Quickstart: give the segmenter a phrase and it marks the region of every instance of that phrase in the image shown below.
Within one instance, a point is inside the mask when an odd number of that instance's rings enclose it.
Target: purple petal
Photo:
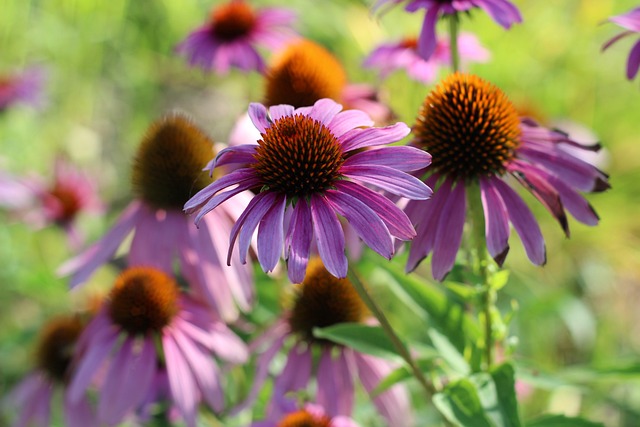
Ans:
[[[207,169],[212,171],[216,167],[228,165],[245,165],[253,163],[257,145],[254,143],[257,141],[250,141],[245,144],[227,147],[221,150]]]
[[[195,426],[197,399],[197,391],[195,379],[186,361],[180,351],[179,346],[175,341],[171,335],[164,335],[162,341],[166,363],[166,367],[172,398],[188,426]]]
[[[414,227],[405,213],[388,199],[380,194],[373,191],[363,186],[350,181],[342,180],[336,183],[336,188],[340,191],[359,199],[372,209],[383,221],[393,236],[403,240],[411,240],[416,234]]]
[[[395,124],[381,128],[373,127],[362,129],[353,129],[345,133],[341,139],[342,147],[345,152],[378,145],[383,145],[399,141],[410,133],[410,129],[405,123],[399,122]]]
[[[475,3],[483,9],[499,24],[506,29],[509,29],[513,23],[518,23],[522,22],[522,18],[518,9],[513,4],[506,0],[475,0]]]
[[[640,40],[634,44],[631,50],[628,59],[626,73],[628,79],[631,80],[636,76],[640,67]]]
[[[88,399],[84,398],[79,401],[74,403],[65,397],[64,402],[64,419],[67,427],[84,427],[98,425],[98,422],[95,416],[94,411]]]
[[[267,129],[271,126],[271,122],[268,116],[267,108],[263,105],[259,103],[251,103],[249,106],[248,113],[250,118],[252,122],[261,133],[265,133]]]
[[[551,174],[548,178],[549,182],[558,192],[565,208],[573,215],[575,219],[587,225],[594,226],[598,224],[599,218],[596,212],[583,196],[568,186],[561,180]]]
[[[466,193],[464,183],[458,182],[453,189],[446,203],[442,209],[434,242],[432,262],[432,273],[435,279],[441,281],[448,273],[454,265],[457,253],[460,246],[463,232],[466,212]]]
[[[293,215],[287,233],[285,245],[285,258],[287,262],[288,272],[288,276],[292,283],[301,283],[304,279],[309,258],[311,241],[313,236],[313,227],[310,209],[305,199],[299,199],[293,210]]]
[[[112,258],[118,248],[122,242],[139,220],[142,213],[140,202],[132,202],[120,216],[112,228],[98,241],[81,254],[65,262],[57,271],[58,275],[64,276],[72,274],[68,285],[72,288],[86,281],[97,268]]]
[[[374,123],[371,119],[368,114],[360,110],[346,110],[338,113],[331,121],[328,125],[328,127],[332,134],[338,139],[348,131],[360,127],[369,127],[374,125]]]
[[[216,355],[218,357],[231,364],[239,364],[246,363],[249,357],[247,346],[236,334],[223,323],[219,322],[216,322],[211,329],[211,334],[213,335],[213,339],[211,343],[211,349]]]
[[[346,218],[349,223],[355,230],[362,240],[372,249],[379,254],[388,259],[392,258],[393,252],[393,241],[387,227],[377,214],[368,206],[364,203],[356,198],[348,194],[333,190],[328,190],[326,193],[326,200],[332,205],[333,209]]]
[[[259,222],[269,209],[276,197],[276,194],[271,192],[262,192],[254,197],[249,203],[232,228],[230,236],[229,249],[227,257],[227,264],[230,265],[232,255],[235,242],[240,233],[241,239],[241,243],[239,253],[240,259],[242,263],[246,263],[247,252],[251,244],[251,238],[255,229]],[[247,231],[244,231],[247,226],[251,229]]]
[[[425,151],[412,146],[395,146],[393,147],[387,147],[376,149],[372,149],[357,153],[350,157],[344,162],[344,166],[354,166],[377,165],[389,167],[401,171],[413,171],[423,169],[430,165],[431,161],[431,155]]]
[[[129,265],[142,265],[156,268],[169,274],[173,273],[173,262],[177,247],[179,233],[186,231],[187,219],[182,212],[158,210],[147,206],[143,206],[141,217],[137,225],[127,258]]]
[[[276,105],[269,107],[269,114],[273,122],[277,121],[283,117],[293,115],[294,111],[294,107],[290,105],[283,104],[281,105]]]
[[[315,102],[311,110],[308,115],[312,118],[316,120],[327,126],[342,109],[342,106],[331,99],[327,98],[323,98]]]
[[[401,196],[411,199],[427,199],[431,197],[432,193],[431,189],[418,179],[411,175],[385,166],[368,165],[364,166],[344,166],[340,169],[343,175],[356,180],[377,186],[382,189]]]
[[[480,186],[481,196],[485,219],[485,232],[487,248],[490,254],[498,265],[502,266],[503,263],[509,250],[508,240],[510,232],[506,208],[502,199],[496,190],[493,185],[493,181],[485,178],[480,178]]]
[[[298,392],[305,389],[310,379],[313,363],[311,349],[307,347],[303,349],[302,346],[294,346],[287,354],[286,364],[276,379],[274,386],[274,397],[281,398],[291,392]]]
[[[352,379],[352,375],[343,352],[333,361],[330,348],[325,348],[322,352],[318,368],[317,377],[317,401],[325,410],[327,414],[331,416],[344,415],[350,415],[353,409],[354,397],[354,389]]]
[[[283,250],[283,244],[284,238],[283,233],[284,219],[284,215],[286,204],[286,195],[278,195],[274,201],[272,206],[263,217],[258,228],[258,258],[263,271],[268,272],[273,271],[277,264]]]
[[[421,58],[428,61],[429,59],[435,51],[437,43],[437,40],[435,30],[436,25],[440,11],[440,7],[438,5],[434,5],[426,11],[418,41],[417,51]]]
[[[617,24],[626,29],[631,30],[635,32],[640,32],[640,7],[637,7],[624,14],[614,16],[609,18],[609,21],[613,22]]]
[[[546,251],[543,237],[534,216],[518,194],[499,178],[492,181],[494,187],[501,196],[509,215],[510,220],[520,237],[528,257],[535,265],[543,265],[546,261]]]
[[[311,212],[314,230],[319,253],[326,269],[333,275],[339,278],[346,278],[348,264],[345,252],[345,243],[342,228],[338,219],[327,201],[326,202],[322,196],[316,195],[311,196]]]

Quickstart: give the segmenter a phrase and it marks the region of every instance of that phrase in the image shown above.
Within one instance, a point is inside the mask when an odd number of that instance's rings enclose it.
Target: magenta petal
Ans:
[[[593,208],[583,196],[568,186],[561,180],[551,174],[548,178],[550,183],[558,192],[561,198],[563,204],[567,211],[571,213],[575,219],[587,225],[594,226],[598,224],[599,218],[597,214]]]
[[[362,129],[353,129],[345,133],[341,139],[343,149],[345,152],[373,146],[383,145],[399,141],[410,133],[410,129],[405,123],[399,122],[399,123],[381,128],[374,127]]]
[[[283,104],[281,105],[276,105],[269,107],[269,114],[273,122],[277,121],[283,117],[293,115],[294,111],[294,107],[290,105]]]
[[[288,276],[292,283],[300,283],[304,280],[310,252],[310,247],[313,235],[313,227],[310,209],[305,199],[299,199],[293,210],[293,215],[287,233],[285,245],[285,258],[287,262],[288,272]]]
[[[440,11],[440,7],[436,5],[428,9],[425,15],[419,38],[418,43],[417,51],[420,57],[426,61],[430,58],[436,49],[437,41],[435,30],[436,25]]]
[[[288,352],[286,364],[276,379],[274,385],[274,396],[279,399],[291,392],[296,392],[305,389],[309,381],[313,364],[311,349],[308,347],[302,348],[303,346],[296,345]]]
[[[343,166],[341,170],[344,175],[355,180],[374,185],[382,189],[401,196],[411,199],[427,199],[431,197],[432,193],[431,189],[418,179],[411,175],[385,166],[368,165],[364,166]]]
[[[373,121],[365,112],[358,110],[346,110],[338,113],[331,121],[328,125],[328,127],[333,135],[337,138],[339,138],[349,130],[360,127],[369,127],[374,125]]]
[[[311,197],[311,212],[316,240],[320,256],[326,269],[333,275],[339,278],[346,278],[348,265],[345,253],[345,243],[342,228],[338,219],[328,203],[322,196],[315,195]]]
[[[122,242],[139,220],[141,213],[141,202],[132,202],[120,216],[112,228],[98,241],[81,254],[67,261],[59,267],[57,274],[63,276],[71,274],[69,285],[72,288],[86,281],[95,270],[101,265],[108,261],[115,253]]]
[[[189,213],[193,212],[197,209],[202,207],[214,197],[217,193],[225,188],[244,183],[257,177],[255,170],[248,168],[241,168],[243,169],[238,169],[218,179],[201,190],[185,203],[184,210]],[[209,210],[213,209],[216,206],[212,206]]]
[[[454,265],[457,253],[460,246],[463,232],[466,212],[466,193],[464,184],[460,181],[453,189],[447,201],[442,210],[438,224],[434,244],[432,262],[432,274],[436,280],[443,280]]]
[[[239,233],[239,250],[241,261],[246,263],[246,256],[250,247],[253,234],[257,226],[274,204],[278,196],[276,193],[269,192],[265,192],[255,197],[252,201],[257,201],[253,206],[248,206],[246,211],[247,215],[245,220],[241,215],[236,224],[241,224],[242,227]],[[230,246],[230,250],[231,251],[233,242]],[[234,236],[233,229],[232,231],[232,237]],[[231,252],[228,253],[230,258]],[[264,196],[260,197],[263,194]]]
[[[393,241],[387,227],[377,214],[371,208],[361,201],[354,197],[348,194],[333,190],[328,190],[325,195],[328,202],[332,205],[333,209],[346,218],[350,225],[354,228],[358,235],[368,246],[379,254],[388,259],[392,258],[393,252]]]
[[[75,403],[71,402],[65,395],[64,404],[64,419],[67,427],[85,427],[98,425],[98,422],[95,416],[94,411],[89,402],[88,399],[84,398]]]
[[[253,163],[256,147],[255,141],[247,141],[246,144],[227,147],[221,150],[210,165],[204,169],[212,171],[216,167],[233,164],[234,165],[245,165]]]
[[[634,44],[631,50],[628,59],[626,73],[628,79],[631,80],[636,76],[640,67],[640,40]]]
[[[480,184],[481,198],[484,212],[485,222],[485,233],[488,252],[501,267],[509,249],[508,240],[510,232],[507,210],[502,199],[494,187],[491,180],[484,178],[480,178]]]
[[[390,233],[395,237],[404,240],[409,240],[415,237],[416,233],[414,228],[409,219],[401,209],[385,197],[363,186],[350,181],[343,180],[337,182],[335,186],[341,192],[352,196],[360,200],[374,211],[386,225]]]
[[[284,238],[283,233],[284,219],[284,215],[286,204],[286,196],[282,195],[278,195],[274,201],[272,206],[263,217],[258,228],[258,258],[263,271],[268,272],[273,271],[277,264],[283,250],[283,242]]]
[[[333,361],[330,348],[325,348],[322,352],[318,368],[317,377],[317,401],[325,410],[327,414],[331,416],[344,415],[350,415],[353,409],[354,395],[354,390],[351,373],[343,352]]]
[[[142,265],[156,268],[169,274],[173,274],[173,262],[176,252],[179,233],[186,230],[186,224],[188,220],[182,212],[158,210],[147,206],[143,206],[143,212],[134,234],[127,259],[130,265]]]
[[[180,351],[179,346],[170,335],[164,335],[162,341],[166,363],[166,368],[172,397],[178,409],[181,413],[186,423],[190,427],[195,427],[195,423],[197,402],[197,391],[195,379],[186,361]]]
[[[431,155],[425,151],[411,146],[394,146],[368,150],[357,153],[350,157],[344,162],[344,166],[361,165],[377,165],[389,167],[401,171],[413,171],[422,169],[428,166],[431,162]]]
[[[236,364],[246,363],[249,357],[248,349],[244,342],[223,323],[217,322],[211,329],[211,333],[213,337],[211,348],[216,355],[218,357],[229,363]]]
[[[513,23],[518,23],[522,22],[522,18],[518,9],[513,4],[506,0],[475,0],[475,2],[491,16],[493,20],[506,29],[509,29]]]
[[[259,103],[250,103],[248,111],[249,116],[252,122],[261,133],[265,133],[267,129],[271,126],[271,122],[268,117],[268,113],[266,107]]]
[[[331,99],[327,98],[323,98],[315,102],[311,110],[308,114],[310,117],[316,120],[327,126],[342,109],[342,106]],[[300,112],[297,109],[296,112]]]
[[[510,220],[520,237],[528,257],[535,265],[543,265],[546,261],[546,253],[544,241],[539,226],[531,212],[519,195],[500,179],[496,179],[491,182],[502,198],[509,215]]]

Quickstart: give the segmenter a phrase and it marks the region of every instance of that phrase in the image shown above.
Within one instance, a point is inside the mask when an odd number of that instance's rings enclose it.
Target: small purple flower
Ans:
[[[412,242],[407,267],[410,272],[427,256],[432,253],[432,274],[438,280],[442,280],[453,267],[462,237],[467,207],[467,194],[472,195],[472,186],[478,186],[484,214],[486,243],[489,254],[501,266],[509,251],[510,222],[520,236],[528,257],[536,266],[546,263],[545,244],[539,227],[534,216],[522,199],[508,184],[507,177],[515,179],[546,207],[558,221],[568,237],[570,231],[565,210],[586,225],[596,225],[599,219],[595,211],[579,192],[599,192],[609,188],[607,175],[567,150],[598,151],[599,145],[585,146],[571,139],[563,133],[545,128],[530,119],[520,117],[514,106],[499,88],[473,75],[455,73],[444,80],[426,97],[413,129],[414,137],[412,143],[431,152],[434,160],[425,182],[438,190],[429,202],[409,201],[405,210],[416,226],[417,236]]]
[[[44,71],[40,68],[32,67],[19,74],[0,76],[0,112],[8,108],[13,104],[22,103],[37,107],[41,106],[43,102],[43,86],[45,79]]]
[[[640,33],[640,6],[624,14],[611,17],[608,20],[618,25],[627,30],[614,37],[604,44],[602,50],[605,50],[619,40],[629,35]],[[631,80],[636,76],[640,67],[640,40],[633,45],[628,58],[626,74],[628,79]]]
[[[473,8],[480,8],[490,15],[493,20],[506,29],[510,28],[512,24],[523,22],[519,10],[510,1],[504,0],[379,0],[374,6],[374,10],[386,4],[393,6],[406,1],[405,9],[410,12],[414,12],[420,9],[425,9],[425,15],[417,49],[418,53],[423,59],[428,60],[435,51],[437,44],[437,40],[435,32],[437,21],[444,15],[453,15],[467,11]]]
[[[272,411],[266,419],[262,421],[252,423],[250,427],[292,427],[296,426],[315,427],[359,427],[359,425],[349,417],[343,416],[338,416],[332,417],[328,415],[322,406],[311,403],[307,403],[301,408],[294,401],[288,401],[286,407],[276,411]]]
[[[200,67],[206,70],[214,70],[220,74],[225,74],[233,66],[245,71],[255,70],[260,72],[264,72],[265,64],[256,46],[262,45],[272,50],[279,47],[288,40],[296,36],[291,27],[296,15],[291,11],[281,8],[275,8],[255,9],[243,0],[232,0],[225,4],[217,6],[212,10],[210,21],[190,34],[177,47],[177,52],[187,57],[190,65]]]
[[[285,365],[274,380],[270,413],[276,413],[291,404],[290,398],[297,393],[304,395],[315,377],[315,388],[314,401],[323,407],[328,417],[351,416],[354,405],[356,388],[360,385],[370,394],[383,379],[397,367],[389,361],[365,354],[329,341],[315,338],[312,329],[343,323],[373,323],[365,306],[349,280],[337,278],[329,273],[318,258],[312,258],[303,283],[296,287],[295,300],[291,309],[283,314],[282,318],[249,345],[257,354],[256,373],[251,391],[244,403],[233,411],[237,412],[251,406],[268,377],[270,365],[281,350],[288,348]],[[409,426],[412,415],[407,392],[402,385],[396,385],[372,398],[373,403],[390,427]]]
[[[111,260],[126,237],[133,232],[133,237],[127,258],[130,265],[143,265],[152,266],[173,275],[175,260],[179,262],[180,272],[196,294],[214,308],[224,320],[232,321],[238,317],[238,306],[243,310],[248,310],[253,302],[252,272],[250,266],[237,263],[228,267],[224,262],[229,245],[225,237],[231,232],[234,223],[240,216],[249,201],[248,194],[242,194],[201,222],[198,230],[190,218],[182,212],[182,206],[191,196],[211,182],[211,178],[203,170],[213,154],[213,142],[186,117],[181,115],[171,115],[152,124],[141,144],[134,162],[132,181],[136,197],[122,213],[112,228],[98,241],[83,252],[60,267],[59,275],[71,275],[70,286],[73,287],[85,282],[97,268]]]
[[[386,77],[394,71],[401,69],[405,69],[409,77],[419,82],[428,83],[435,81],[441,68],[449,66],[451,62],[450,45],[448,38],[439,38],[433,55],[426,61],[417,53],[417,38],[406,38],[398,42],[388,43],[379,46],[364,60],[363,67],[379,69],[381,78]],[[461,33],[458,37],[458,46],[460,57],[463,63],[470,61],[479,62],[486,62],[491,54],[482,46],[474,35],[469,33]]]
[[[73,361],[77,368],[69,385],[68,397],[72,403],[81,400],[90,385],[95,384],[99,389],[97,412],[99,421],[107,425],[116,425],[129,415],[148,404],[148,396],[152,396],[158,380],[166,370],[172,402],[189,427],[196,426],[197,405],[203,400],[216,411],[222,411],[224,404],[220,370],[213,355],[232,363],[243,363],[248,355],[245,345],[225,324],[214,319],[211,312],[181,291],[174,279],[159,270],[145,267],[133,267],[126,270],[117,278],[109,298],[83,332],[78,341],[78,357]]]
[[[405,214],[388,199],[366,186],[371,185],[410,199],[428,199],[432,193],[429,187],[406,172],[424,168],[431,162],[429,154],[413,147],[377,147],[398,141],[410,132],[404,122],[383,128],[370,127],[374,122],[360,110],[341,111],[342,106],[329,99],[321,99],[311,107],[295,108],[289,105],[279,105],[268,108],[254,102],[249,109],[249,115],[262,136],[258,143],[229,147],[218,154],[213,167],[234,164],[242,166],[202,190],[185,204],[186,212],[197,212],[196,223],[225,201],[248,189],[259,189],[231,231],[230,255],[238,238],[241,261],[245,262],[254,231],[258,228],[257,239],[258,260],[264,271],[273,271],[284,250],[290,280],[298,284],[304,277],[314,236],[320,256],[328,270],[337,277],[345,277],[347,273],[344,234],[337,215],[344,216],[367,246],[387,258],[391,258],[394,252],[393,237],[408,241],[416,234]]]
[[[88,398],[84,395],[73,401],[69,398],[67,384],[73,372],[72,360],[78,340],[85,323],[77,316],[70,316],[56,318],[48,322],[42,330],[37,347],[37,368],[22,381],[16,388],[12,390],[2,403],[12,405],[17,411],[18,415],[13,427],[51,427],[51,401],[58,389],[63,392],[63,403],[65,424],[69,427],[83,427],[96,425],[95,415]]]

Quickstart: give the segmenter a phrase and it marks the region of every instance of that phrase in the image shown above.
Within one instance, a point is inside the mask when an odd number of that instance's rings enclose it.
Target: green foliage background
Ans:
[[[463,20],[462,29],[475,32],[492,54],[491,62],[472,66],[472,71],[500,86],[520,108],[535,112],[543,121],[569,120],[590,129],[605,148],[603,168],[611,174],[612,191],[588,197],[602,218],[601,225],[592,229],[571,220],[572,238],[567,241],[548,213],[528,198],[540,219],[547,244],[548,262],[544,269],[529,265],[514,232],[506,267],[513,272],[499,302],[504,313],[518,305],[508,332],[519,340],[513,354],[519,366],[532,368],[521,372],[539,388],[520,405],[526,418],[546,411],[579,414],[612,426],[635,426],[640,418],[640,261],[640,156],[638,106],[640,99],[640,81],[628,82],[624,75],[627,54],[635,36],[620,42],[604,53],[599,52],[603,43],[622,30],[603,20],[637,5],[632,0],[516,0],[526,21],[505,32],[480,11]],[[15,174],[52,175],[52,158],[61,151],[96,176],[104,199],[113,205],[106,216],[82,218],[81,226],[91,241],[100,236],[131,197],[128,179],[132,155],[148,123],[174,108],[188,112],[218,141],[224,142],[235,118],[253,101],[261,99],[262,83],[259,76],[234,73],[222,78],[188,68],[172,49],[191,30],[205,21],[211,3],[197,0],[111,1],[77,0],[3,0],[0,16],[0,72],[11,72],[35,63],[48,70],[47,103],[44,109],[14,108],[0,115],[0,168]],[[60,230],[47,229],[34,232],[26,225],[2,215],[0,227],[0,395],[4,395],[31,367],[32,342],[41,323],[54,314],[70,310],[107,285],[114,272],[104,269],[95,276],[89,288],[68,293],[66,281],[54,275],[58,265],[72,255]],[[379,42],[417,32],[422,18],[396,9],[382,16],[372,16],[364,0],[290,0],[285,3],[300,13],[299,32],[333,50],[344,62],[352,81],[380,84],[385,98],[403,121],[412,124],[419,104],[431,87],[409,81],[399,72],[383,83],[360,65],[363,57]],[[393,321],[409,334],[421,326],[403,313],[398,298],[383,299]],[[263,301],[278,302],[277,286],[262,285],[259,290]],[[381,282],[374,287],[378,295],[392,294]],[[254,4],[277,5],[277,1],[262,0]]]

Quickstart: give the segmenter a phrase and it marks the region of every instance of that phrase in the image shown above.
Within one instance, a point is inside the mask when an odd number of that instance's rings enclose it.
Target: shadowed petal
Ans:
[[[284,213],[286,205],[286,196],[279,194],[273,202],[272,206],[263,217],[259,224],[258,233],[258,258],[263,271],[268,272],[273,271],[278,262],[283,250],[283,239]],[[242,233],[241,235],[241,246],[242,244]]]
[[[293,215],[287,233],[285,245],[285,258],[287,263],[289,279],[294,283],[300,283],[304,280],[310,252],[310,247],[313,235],[313,227],[310,209],[305,199],[299,199],[293,210]]]
[[[279,195],[275,193],[266,192],[264,197],[260,198],[257,195],[252,201],[256,201],[251,210],[247,206],[247,214],[246,219],[242,222],[242,215],[236,224],[241,224],[242,227],[239,233],[239,250],[241,262],[245,263],[248,250],[251,244],[253,233],[260,222],[274,204]],[[230,250],[228,260],[229,261],[233,244],[233,240],[230,245]],[[232,229],[232,238],[236,238],[234,232]]]
[[[183,417],[186,423],[190,427],[195,427],[195,421],[197,401],[195,380],[183,355],[181,354],[179,346],[171,335],[164,335],[162,339],[162,343],[165,354],[166,366],[171,393],[172,398]]]
[[[628,58],[626,73],[628,79],[631,80],[636,76],[640,67],[640,40],[634,44],[631,50]]]
[[[349,415],[352,413],[354,400],[354,389],[352,379],[352,375],[342,350],[338,357],[333,360],[330,347],[323,350],[318,367],[317,380],[317,402],[325,408],[327,414],[331,416],[344,415]]]
[[[295,346],[288,352],[286,363],[280,374],[275,380],[274,389],[274,398],[280,399],[290,392],[296,392],[305,389],[310,379],[313,363],[311,351],[309,347],[303,349],[302,346]]]
[[[405,123],[399,122],[399,123],[381,128],[352,129],[344,134],[341,139],[342,147],[345,152],[373,146],[383,145],[399,141],[410,133],[410,129]]]
[[[368,165],[366,166],[343,166],[341,172],[347,177],[373,185],[397,195],[412,199],[427,199],[431,197],[432,193],[431,189],[418,179],[411,175],[385,166]]]
[[[503,263],[509,250],[508,240],[510,233],[507,210],[502,199],[493,185],[493,180],[481,178],[480,183],[481,198],[482,202],[485,220],[485,232],[487,249],[498,265],[502,266]]]
[[[464,183],[458,183],[453,189],[446,203],[442,209],[434,242],[432,262],[432,272],[435,279],[442,281],[454,265],[457,253],[461,243],[462,236],[466,211],[466,193]]]
[[[546,261],[546,251],[544,241],[539,227],[532,213],[517,193],[501,180],[496,179],[493,182],[494,187],[503,199],[510,220],[520,237],[528,257],[535,265],[543,265]]]
[[[440,6],[434,5],[426,11],[418,41],[417,52],[424,60],[428,60],[436,50],[437,40],[435,32],[436,25],[440,11]]]
[[[377,165],[389,167],[402,171],[413,171],[422,169],[428,166],[431,162],[431,155],[425,151],[411,146],[394,146],[368,150],[357,153],[350,157],[344,162],[344,166],[361,165]]]
[[[327,201],[320,196],[315,195],[311,197],[311,212],[316,240],[320,256],[327,270],[333,275],[339,278],[346,278],[348,262],[345,253],[345,243],[342,228],[339,221]]]
[[[267,129],[271,126],[271,121],[268,116],[268,112],[266,107],[259,103],[250,103],[248,110],[249,117],[260,133],[265,133]]]

